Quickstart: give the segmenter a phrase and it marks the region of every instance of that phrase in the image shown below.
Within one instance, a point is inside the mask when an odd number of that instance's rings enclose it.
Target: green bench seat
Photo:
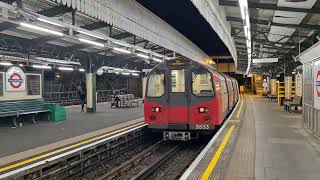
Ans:
[[[35,115],[42,113],[48,113],[48,115],[51,111],[46,105],[46,103],[41,99],[36,99],[34,100],[12,101],[4,101],[0,102],[0,117],[2,118],[7,117],[11,117],[12,122],[14,126],[17,126],[17,119],[18,117],[23,118],[24,115],[32,115],[32,119],[35,124]]]
[[[302,98],[301,96],[297,96],[295,95],[292,101],[284,101],[283,106],[284,106],[284,110],[285,110],[291,113],[292,111],[292,107],[297,107],[295,108],[300,107],[302,107]]]

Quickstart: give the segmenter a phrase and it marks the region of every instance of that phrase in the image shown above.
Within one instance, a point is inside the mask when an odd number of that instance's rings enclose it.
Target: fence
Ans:
[[[68,91],[64,92],[53,92],[45,93],[44,92],[43,97],[46,102],[62,104],[63,105],[71,105],[80,104],[80,98],[77,91]],[[124,89],[110,90],[98,90],[97,93],[97,102],[106,102],[111,101],[112,97],[116,94],[128,94],[127,89],[123,88]]]

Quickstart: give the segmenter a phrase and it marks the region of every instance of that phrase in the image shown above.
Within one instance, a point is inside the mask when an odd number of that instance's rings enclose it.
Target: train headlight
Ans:
[[[199,113],[208,113],[209,112],[209,108],[203,107],[199,107],[198,110]]]
[[[161,112],[161,108],[159,107],[152,107],[151,110],[153,112]]]

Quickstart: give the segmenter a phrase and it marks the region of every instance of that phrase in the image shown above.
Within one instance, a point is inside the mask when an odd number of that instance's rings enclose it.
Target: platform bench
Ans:
[[[45,102],[41,99],[35,99],[37,100],[33,100],[13,101],[5,101],[0,102],[0,118],[6,118],[10,119],[14,127],[18,126],[17,125],[17,120],[18,118],[22,118],[27,115],[32,115],[32,120],[34,124],[35,122],[35,116],[39,114],[46,113],[48,114],[48,119],[51,112],[46,106]]]
[[[302,98],[301,96],[297,96],[295,95],[292,101],[284,101],[283,106],[284,106],[284,110],[285,110],[291,113],[292,111],[292,107],[298,108],[296,107],[302,107]]]

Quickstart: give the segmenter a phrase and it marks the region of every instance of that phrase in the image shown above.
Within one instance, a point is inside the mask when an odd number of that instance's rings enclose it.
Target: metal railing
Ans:
[[[79,95],[77,91],[68,91],[64,92],[54,92],[44,93],[43,97],[46,102],[62,104],[63,105],[71,105],[80,104],[80,99]],[[127,94],[127,89],[123,88],[124,89],[108,90],[98,90],[97,93],[97,102],[106,102],[111,101],[113,96],[115,95],[122,94]]]

